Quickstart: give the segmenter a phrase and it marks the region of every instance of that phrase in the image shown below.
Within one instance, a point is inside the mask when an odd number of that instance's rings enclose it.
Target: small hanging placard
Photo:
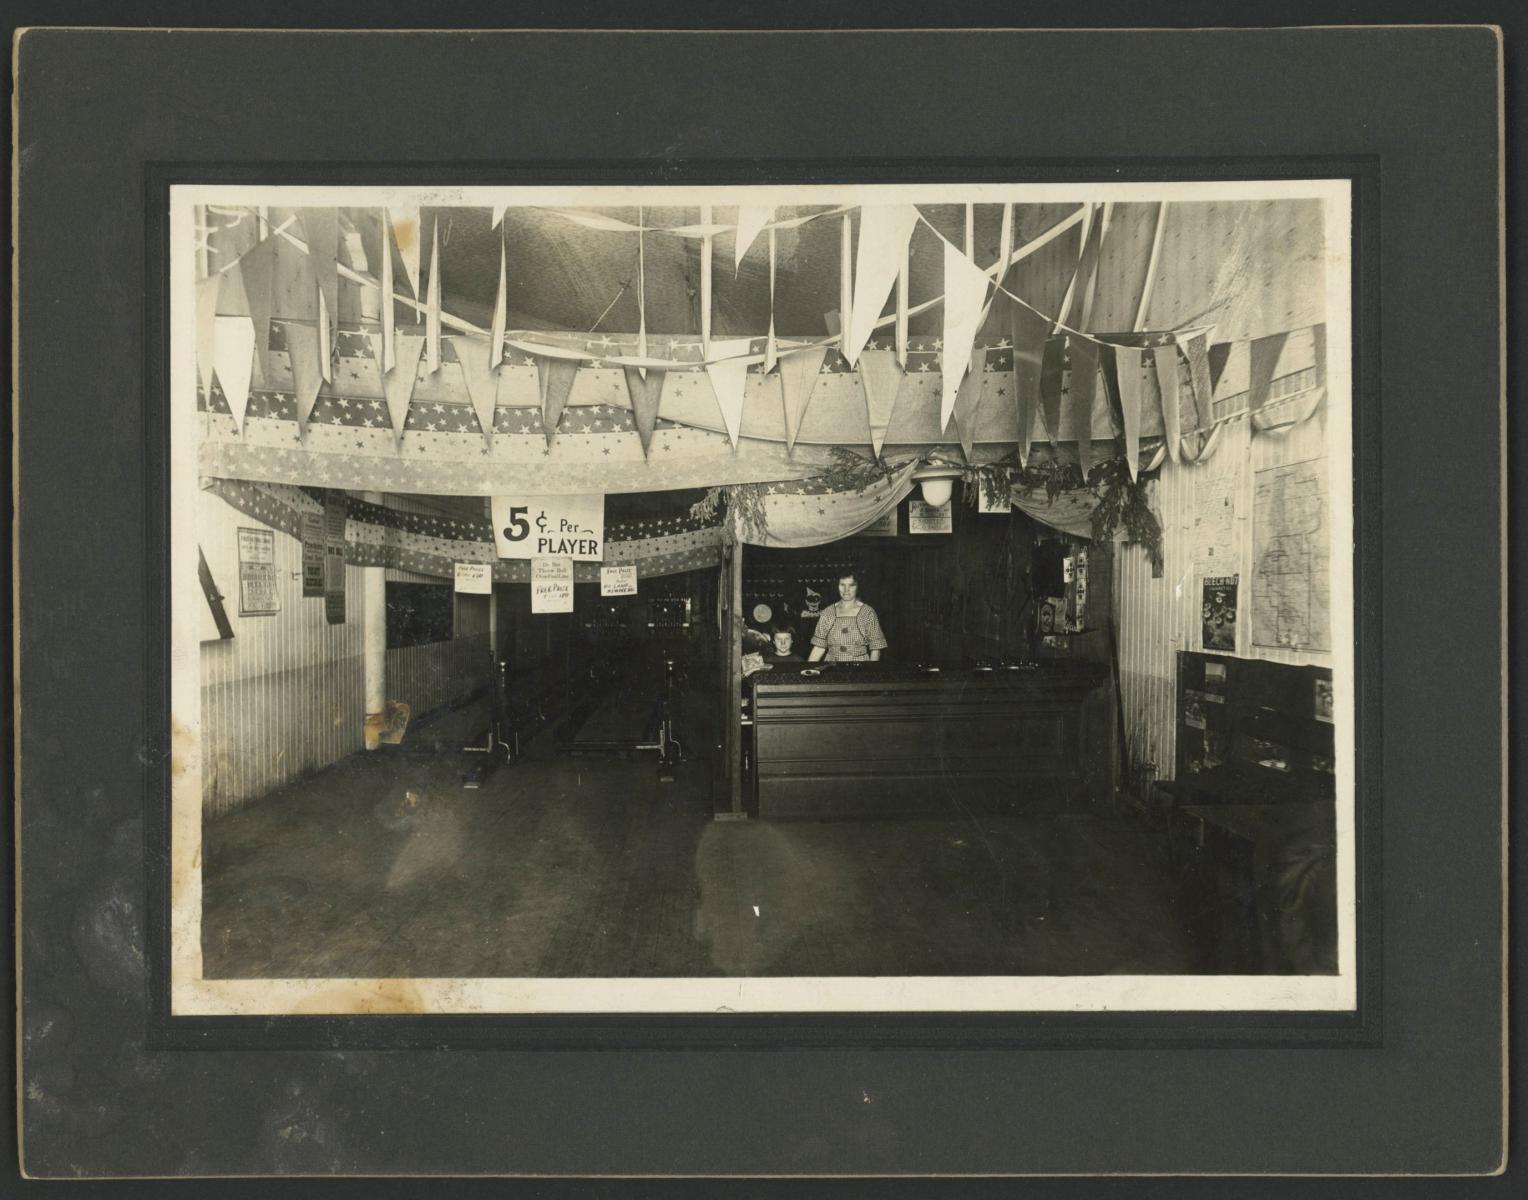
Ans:
[[[345,574],[345,534],[348,511],[347,497],[343,491],[328,488],[325,493],[324,524],[324,591],[326,620],[330,624],[344,624],[346,619]]]
[[[908,505],[908,534],[946,534],[953,532],[952,501],[947,501],[941,506],[932,506],[921,500],[910,499]]]
[[[454,590],[459,593],[478,594],[488,595],[492,593],[492,565],[484,562],[455,562],[454,567]]]
[[[325,559],[324,518],[321,513],[309,512],[303,514],[301,531],[302,561],[302,597],[307,598],[322,598],[325,594]]]
[[[614,566],[602,566],[600,570],[601,597],[637,595],[638,591],[636,564],[626,564]]]
[[[574,611],[573,562],[572,558],[558,557],[554,558],[532,558],[531,563],[531,613],[570,613]]]
[[[237,532],[239,558],[240,616],[276,614],[280,608],[274,557],[274,534],[272,530],[241,527]]]

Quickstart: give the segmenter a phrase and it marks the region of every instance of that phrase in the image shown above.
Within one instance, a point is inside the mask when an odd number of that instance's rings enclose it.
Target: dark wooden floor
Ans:
[[[651,755],[628,759],[558,756],[545,737],[524,763],[500,769],[480,791],[459,787],[459,760],[362,755],[206,826],[203,939],[207,977],[552,977],[1177,973],[1202,969],[1169,899],[1169,885],[1146,840],[1124,821],[1090,816],[1002,817],[771,823],[712,821],[703,764],[686,763],[676,783],[658,783]]]

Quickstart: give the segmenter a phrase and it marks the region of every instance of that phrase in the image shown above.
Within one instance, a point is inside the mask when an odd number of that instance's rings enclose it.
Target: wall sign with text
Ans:
[[[494,495],[491,500],[496,551],[499,558],[528,559],[553,557],[595,562],[603,560],[604,495],[514,495]]]

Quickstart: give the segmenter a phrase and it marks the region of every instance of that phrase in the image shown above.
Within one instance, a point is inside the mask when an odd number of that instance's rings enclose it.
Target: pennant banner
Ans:
[[[714,392],[729,439],[735,449],[738,442],[747,376],[747,356],[750,345],[749,338],[712,342],[715,353],[723,357],[718,361],[708,362],[705,369]]]
[[[954,410],[959,386],[969,367],[972,351],[982,316],[990,276],[975,265],[970,258],[949,242],[944,242],[944,300],[942,340],[943,364],[940,421],[940,429],[947,429]]]
[[[739,207],[734,251],[736,272],[753,243],[773,218],[775,210],[774,206],[762,206],[744,205]]]
[[[466,335],[450,339],[467,385],[468,396],[486,445],[491,446],[497,390],[496,364],[490,357],[490,345],[487,339],[471,335]]]
[[[1099,345],[1087,338],[1073,337],[1068,339],[1071,358],[1071,368],[1069,386],[1070,408],[1079,457],[1085,480],[1094,464],[1092,416],[1100,368]]]
[[[426,356],[427,370],[432,375],[439,370],[441,359],[441,293],[438,219],[432,226],[432,247],[427,295],[426,326]]]
[[[981,402],[987,351],[977,348],[972,350],[969,367],[957,390],[954,414],[957,435],[966,459],[970,461],[973,449],[978,410]]]
[[[255,352],[255,329],[249,317],[229,317],[219,316],[216,320],[216,376],[229,405],[237,428],[242,433],[250,389],[251,374]]]
[[[551,446],[579,368],[577,363],[558,359],[538,358],[536,362],[543,423],[547,445]]]
[[[339,233],[338,224],[338,209],[333,207],[302,208],[301,217],[304,234],[317,282],[321,310],[325,320],[320,336],[322,378],[327,382],[332,376],[330,357],[338,325],[338,287],[337,262]]]
[[[853,308],[852,239],[851,217],[845,212],[841,221],[840,256],[840,280],[838,317],[839,329],[832,331],[840,334],[840,345],[847,345],[849,335],[848,328]]]
[[[1162,418],[1166,453],[1172,462],[1178,463],[1180,453],[1181,425],[1179,366],[1179,356],[1176,344],[1153,348],[1152,353],[1161,401]]]
[[[1066,340],[1064,336],[1053,336],[1046,339],[1042,355],[1040,390],[1041,411],[1046,433],[1053,447],[1059,443],[1062,396],[1065,368],[1065,354]]]
[[[1197,418],[1196,452],[1188,457],[1191,462],[1203,455],[1208,446],[1205,440],[1205,434],[1213,429],[1212,387],[1209,362],[1206,345],[1208,336],[1201,331],[1179,343],[1189,366],[1192,397]]]
[[[623,368],[637,431],[645,457],[649,453],[666,373],[662,370],[651,370],[644,376],[639,368]]]
[[[275,287],[277,256],[280,251],[281,239],[271,236],[240,258],[234,272],[252,324],[256,376],[267,385],[271,378],[269,363],[270,330],[275,308]],[[221,301],[229,298],[225,295],[220,300],[220,316],[226,311]]]
[[[319,331],[316,325],[288,323],[285,328],[287,350],[291,365],[296,402],[296,424],[299,438],[305,438],[309,421],[323,380],[320,365]]]
[[[1248,411],[1255,415],[1268,401],[1270,388],[1279,359],[1288,337],[1287,332],[1253,340],[1250,344],[1249,386],[1247,404]]]
[[[1141,351],[1133,348],[1120,348],[1114,351],[1115,371],[1125,447],[1125,456],[1132,480],[1137,476],[1139,455],[1140,415],[1143,386]]]
[[[422,242],[422,211],[418,206],[408,207],[388,207],[386,212],[392,227],[393,237],[408,278],[412,294],[417,301],[423,298],[420,283],[420,265]]]
[[[782,389],[787,452],[793,453],[802,418],[805,413],[827,352],[826,347],[819,345],[781,355],[778,366]]]
[[[1014,404],[1018,427],[1018,449],[1021,466],[1027,466],[1037,413],[1041,409],[1042,369],[1050,323],[1046,318],[1019,304],[1009,301],[1008,306],[1010,336],[1013,343],[1013,374]],[[1059,370],[1057,382],[1057,404],[1059,412]]]
[[[400,448],[425,339],[417,334],[397,333],[395,343],[396,360],[393,368],[382,374],[382,387],[396,446]]]
[[[500,241],[500,258],[498,283],[490,330],[490,362],[496,371],[503,362],[507,314],[507,272],[506,249],[502,235]],[[502,216],[503,208],[495,210]]]
[[[846,361],[852,368],[872,335],[887,297],[904,266],[911,235],[920,215],[913,205],[866,205],[862,210],[854,278],[854,293],[842,349]]]
[[[872,447],[878,459],[895,409],[898,393],[904,374],[894,350],[865,350],[861,355],[858,368],[865,395],[866,408]]]
[[[395,362],[395,310],[391,226],[388,211],[384,208],[381,215],[382,240],[381,255],[381,289],[379,299],[379,310],[381,326],[381,349],[379,358],[380,368],[383,375],[392,370]]]
[[[198,379],[203,390],[210,390],[216,362],[218,304],[225,275],[215,274],[198,282],[196,290],[196,355]]]

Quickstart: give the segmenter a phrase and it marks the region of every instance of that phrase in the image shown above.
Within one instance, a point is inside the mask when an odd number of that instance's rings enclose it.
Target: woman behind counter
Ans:
[[[813,647],[808,661],[879,661],[882,652],[888,645],[874,609],[859,599],[857,574],[851,571],[839,576],[837,583],[840,599],[820,614],[817,627],[811,639]]]

